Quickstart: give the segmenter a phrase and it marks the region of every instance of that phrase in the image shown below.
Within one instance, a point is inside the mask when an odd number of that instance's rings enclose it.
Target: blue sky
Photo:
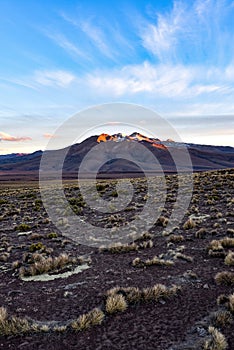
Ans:
[[[135,103],[152,109],[169,121],[185,142],[191,142],[222,145],[234,145],[234,1],[228,0],[133,1],[51,0],[0,0],[0,150],[1,154],[16,152],[29,152],[44,148],[54,130],[69,117],[81,110],[100,103],[119,102]]]

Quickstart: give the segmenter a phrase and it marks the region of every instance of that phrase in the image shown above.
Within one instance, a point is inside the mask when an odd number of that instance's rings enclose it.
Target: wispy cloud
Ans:
[[[150,18],[142,17],[138,25],[139,36],[141,37],[143,47],[151,54],[155,56],[160,62],[193,61],[203,61],[204,64],[213,62],[219,63],[234,53],[229,41],[233,41],[232,29],[227,30],[227,24],[232,23],[231,16],[233,19],[233,7],[228,0],[219,1],[213,0],[196,0],[192,2],[174,0],[171,10],[159,13],[155,11],[154,19]]]
[[[64,13],[61,13],[61,17],[66,21],[71,24],[76,28],[84,33],[88,38],[98,49],[103,55],[109,57],[109,58],[113,58],[114,57],[113,52],[113,46],[112,49],[107,39],[107,35],[103,29],[99,26],[93,23],[93,21],[89,18],[84,19],[86,20],[79,20],[75,19],[68,15]]]
[[[11,141],[16,142],[29,141],[33,139],[30,137],[23,137],[13,136],[4,132],[0,132],[0,141]]]
[[[172,11],[164,15],[159,13],[157,15],[157,24],[152,23],[144,21],[141,29],[140,30],[140,35],[142,39],[142,43],[145,48],[150,52],[157,56],[160,60],[164,59],[168,60],[168,53],[172,54],[173,53],[178,40],[178,35],[182,29],[184,25],[185,21],[185,10],[184,6],[180,3],[175,2]]]
[[[189,97],[193,97],[210,93],[229,94],[233,92],[233,87],[229,84],[228,79],[220,81],[220,77],[224,72],[218,70],[214,70],[212,79],[206,79],[207,74],[210,75],[211,71],[207,72],[203,67],[176,65],[154,65],[146,61],[142,64],[138,65],[132,65],[123,67],[120,71],[100,71],[93,74],[89,74],[87,78],[88,83],[99,91],[99,93],[112,94],[116,96],[131,95],[140,93],[157,94],[157,96],[171,98],[176,97],[180,98]]]
[[[89,59],[89,58],[85,52],[80,48],[79,48],[77,44],[74,43],[65,36],[64,34],[60,33],[52,33],[48,31],[44,31],[44,34],[49,38],[57,45],[66,51],[71,57],[76,59],[80,57],[82,58]]]
[[[44,133],[46,134],[43,134],[43,137],[47,139],[50,139],[58,137],[59,136],[52,134],[48,133]]]
[[[113,58],[114,56],[112,51],[110,45],[108,45],[106,40],[106,36],[101,28],[88,21],[85,21],[81,22],[81,28],[84,33],[90,38],[93,43],[99,50],[102,54],[110,58]]]
[[[6,83],[11,85],[15,85],[28,88],[30,89],[37,90],[37,87],[31,83],[31,82],[26,79],[9,78],[0,77],[0,80],[6,82]]]
[[[49,71],[45,70],[47,71],[36,71],[34,75],[34,81],[39,84],[47,86],[51,86],[66,87],[70,85],[75,79],[75,77],[72,73],[65,71],[61,70],[53,71]]]

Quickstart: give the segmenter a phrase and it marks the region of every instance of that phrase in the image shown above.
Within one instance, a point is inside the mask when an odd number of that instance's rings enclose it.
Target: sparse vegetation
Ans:
[[[46,248],[44,244],[41,243],[43,242],[36,242],[38,243],[34,243],[30,245],[29,250],[31,252],[40,251],[44,251]]]
[[[222,349],[222,338],[214,330],[209,332],[209,326],[225,336],[230,348],[233,340],[234,313],[233,276],[234,256],[233,203],[233,170],[219,172],[211,172],[194,174],[194,193],[192,201],[186,212],[184,223],[170,217],[173,210],[180,206],[177,202],[178,176],[166,176],[167,188],[167,199],[164,207],[161,206],[161,197],[157,195],[153,202],[162,215],[147,233],[145,226],[148,219],[139,220],[140,230],[137,225],[148,197],[145,179],[131,179],[135,194],[125,210],[118,212],[98,213],[86,206],[77,184],[64,181],[64,193],[68,201],[67,208],[61,209],[59,199],[51,196],[50,205],[54,206],[58,221],[55,225],[48,216],[45,210],[38,190],[29,190],[25,184],[20,189],[3,187],[1,194],[2,200],[0,222],[1,226],[0,239],[1,282],[0,295],[8,312],[3,308],[8,316],[0,316],[0,333],[2,345],[5,349],[7,341],[15,348],[18,340],[14,335],[20,335],[20,343],[30,342],[29,346],[35,347],[34,332],[40,333],[41,346],[45,348],[46,340],[56,348],[59,339],[68,345],[78,337],[81,342],[78,347],[84,347],[83,339],[89,343],[95,332],[92,326],[101,325],[99,332],[106,331],[106,343],[100,336],[96,348],[109,347],[108,339],[113,340],[109,329],[115,330],[131,316],[135,317],[134,330],[139,337],[139,344],[151,349],[150,344],[145,337],[149,330],[149,322],[154,319],[155,340],[161,328],[161,322],[168,328],[159,340],[156,346],[168,349],[167,344],[177,339],[171,347],[176,349],[182,335],[198,341],[198,346],[192,341],[188,345],[195,349]],[[73,242],[72,238],[62,233],[71,223],[68,216],[72,209],[83,220],[98,226],[113,231],[132,222],[128,244],[122,242],[101,248],[82,246]],[[99,194],[108,205],[116,191],[116,180],[100,180]],[[192,333],[187,335],[181,324],[190,317],[191,301],[196,308],[190,318],[200,320],[192,327],[187,327]],[[93,264],[79,275],[70,277],[65,281],[66,275],[87,265],[92,256]],[[161,181],[160,177],[151,180],[156,194]],[[123,325],[122,341],[115,347],[125,346],[124,339],[128,334]],[[223,293],[218,299],[218,304],[214,310],[214,294]],[[174,304],[173,297],[179,292],[182,287],[181,295]],[[142,317],[146,332],[140,332]],[[180,181],[186,189],[186,182],[182,174]],[[128,346],[134,348],[138,347],[130,340]],[[171,332],[176,322],[177,333]],[[104,293],[105,288],[118,285]],[[59,279],[47,282],[47,277]],[[171,309],[166,305],[172,299]],[[83,336],[76,334],[87,330]],[[78,226],[74,233],[81,233]],[[118,190],[119,194],[125,194],[124,190]],[[51,333],[58,332],[58,337]],[[172,232],[167,228],[173,227]],[[37,295],[32,294],[33,289]]]
[[[58,236],[58,234],[54,232],[50,232],[52,233],[47,234],[47,238],[52,239],[59,237]]]

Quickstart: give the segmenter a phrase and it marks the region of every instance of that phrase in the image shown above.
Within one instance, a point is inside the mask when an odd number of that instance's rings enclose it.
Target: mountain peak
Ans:
[[[122,133],[118,133],[111,135],[104,133],[100,134],[97,139],[97,143],[104,142],[112,141],[117,142],[126,141],[145,142],[150,143],[152,147],[156,147],[157,148],[166,150],[167,148],[161,141],[160,139],[156,138],[150,138],[141,134],[137,132],[135,132],[130,135],[123,135]]]

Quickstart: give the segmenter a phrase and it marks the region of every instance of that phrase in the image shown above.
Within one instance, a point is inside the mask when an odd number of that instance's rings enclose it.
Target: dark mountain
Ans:
[[[171,140],[161,141],[159,139],[149,138],[136,132],[130,135],[124,136],[120,133],[112,135],[104,134],[90,137],[78,144],[75,144],[70,147],[54,151],[46,151],[45,155],[48,163],[44,164],[43,171],[50,172],[58,170],[61,166],[61,159],[66,155],[63,166],[63,176],[68,178],[76,176],[82,160],[92,150],[92,156],[88,156],[85,169],[87,176],[95,171],[95,169],[100,167],[99,172],[104,175],[125,174],[139,174],[142,172],[141,168],[149,172],[160,171],[160,167],[166,172],[176,172],[175,162],[181,171],[185,171],[189,170],[189,165],[187,161],[187,150],[190,155],[194,171],[203,171],[230,168],[234,168],[234,147],[228,147],[178,143]],[[30,174],[37,177],[43,152],[39,151],[30,154],[23,155],[15,154],[0,156],[0,174],[3,176],[18,174],[24,175]],[[124,153],[130,156],[138,162],[132,162],[119,157],[116,159],[115,155]],[[155,169],[152,164],[152,153],[160,165]],[[149,152],[141,152],[137,146],[139,144],[144,145]],[[102,152],[99,148],[93,152],[94,147],[102,142]]]

